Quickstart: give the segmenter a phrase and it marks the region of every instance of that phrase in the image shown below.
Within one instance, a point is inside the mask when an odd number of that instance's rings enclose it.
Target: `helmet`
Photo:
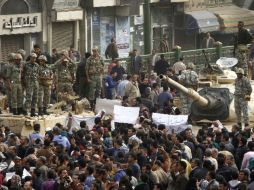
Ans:
[[[187,65],[187,69],[194,69],[194,63],[193,62],[189,62]]]
[[[16,55],[15,53],[14,59],[18,59],[22,60],[22,58],[21,54],[17,53]]]
[[[236,74],[240,74],[244,75],[244,70],[242,68],[238,68],[236,71]]]
[[[37,54],[35,53],[31,53],[30,56],[31,57],[37,58]]]
[[[22,49],[20,49],[16,52],[22,55],[23,56],[27,55],[26,54],[26,51]]]
[[[40,55],[38,59],[41,60],[45,60],[43,61],[47,62],[47,57],[44,55]]]
[[[10,61],[15,59],[15,53],[9,53],[8,56],[8,60]]]

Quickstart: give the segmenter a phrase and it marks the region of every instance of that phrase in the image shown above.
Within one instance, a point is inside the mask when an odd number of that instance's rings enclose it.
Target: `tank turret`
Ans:
[[[208,87],[201,90],[197,92],[193,89],[184,87],[184,86],[168,77],[162,75],[161,74],[160,79],[166,80],[169,84],[173,86],[180,91],[190,98],[192,98],[193,102],[191,106],[190,115],[190,119],[193,121],[198,121],[203,119],[212,120],[226,120],[229,116],[229,107],[233,97],[228,88],[214,88]]]

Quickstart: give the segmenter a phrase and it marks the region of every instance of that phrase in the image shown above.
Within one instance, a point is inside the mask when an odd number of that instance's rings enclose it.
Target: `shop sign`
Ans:
[[[41,23],[41,13],[33,13],[29,14],[25,14],[5,15],[1,15],[0,18],[0,25],[2,26],[0,30],[1,35],[20,34],[26,33],[30,33],[41,32],[42,28]]]
[[[75,8],[79,7],[79,1],[81,0],[54,0],[53,9],[62,9],[71,8]]]

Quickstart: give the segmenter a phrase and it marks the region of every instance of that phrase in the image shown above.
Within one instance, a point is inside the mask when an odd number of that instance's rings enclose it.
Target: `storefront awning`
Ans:
[[[230,5],[232,6],[227,6],[212,8],[209,9],[209,11],[213,12],[218,18],[220,25],[220,30],[227,33],[233,33],[238,31],[238,27],[237,26],[239,21],[243,21],[245,23],[245,27],[248,29],[253,29],[254,27],[254,11],[253,11],[235,6],[236,5]]]
[[[219,23],[217,17],[212,13],[208,11],[195,11],[191,12],[185,12],[185,26],[188,33],[189,33],[199,32],[197,33],[217,31],[219,30]]]

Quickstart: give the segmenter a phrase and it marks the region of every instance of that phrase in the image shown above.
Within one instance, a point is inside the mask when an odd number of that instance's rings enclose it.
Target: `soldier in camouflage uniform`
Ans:
[[[194,64],[192,63],[188,63],[187,66],[187,70],[182,71],[181,75],[179,77],[179,82],[187,88],[190,88],[194,90],[197,90],[198,84],[198,76],[196,72],[194,70],[193,72]],[[189,114],[190,112],[191,105],[192,103],[192,99],[185,95],[181,92],[180,93],[180,98],[183,106],[182,109],[182,114]]]
[[[56,80],[56,88],[58,97],[60,97],[59,95],[63,93],[67,93],[71,95],[74,95],[73,86],[75,79],[75,74],[74,76],[75,70],[75,65],[68,56],[68,52],[64,51],[63,50],[61,59],[59,59],[53,66],[52,64],[52,69],[55,74]]]
[[[36,116],[35,112],[38,101],[39,83],[38,84],[39,66],[36,62],[37,55],[35,53],[31,53],[30,58],[30,59],[24,66],[24,83],[26,90],[26,94],[25,109],[24,114],[27,115],[27,111],[31,109],[31,117],[32,117]]]
[[[38,110],[39,108],[38,114],[41,115],[48,115],[47,108],[50,102],[51,88],[52,83],[53,81],[53,77],[52,79],[53,74],[51,69],[50,67],[46,65],[47,60],[46,56],[42,55],[40,55],[40,56],[38,59],[40,63],[39,68],[39,84],[38,103]]]
[[[7,82],[8,75],[8,71],[13,64],[14,63],[15,53],[10,53],[8,56],[8,63],[2,65],[1,72],[1,77],[3,78],[6,90],[6,94],[8,99],[8,105],[10,112],[12,112],[11,95],[11,91],[9,87],[10,87],[8,81]]]
[[[14,57],[14,64],[13,64],[8,68],[7,73],[7,78],[8,88],[10,91],[11,102],[12,112],[14,115],[18,115],[22,114],[23,108],[23,97],[22,78],[23,66],[21,63],[22,57],[20,54],[16,54]]]
[[[247,45],[248,43],[249,45],[252,41],[252,37],[248,30],[244,28],[244,22],[240,21],[238,23],[238,33],[235,35],[234,48],[233,54],[237,56],[238,62],[236,66],[238,68],[242,68],[244,71],[246,76],[248,73],[248,64],[247,55],[249,51]]]
[[[94,107],[96,98],[100,96],[101,92],[102,84],[102,76],[104,69],[104,62],[102,58],[99,54],[97,49],[94,48],[92,51],[92,56],[90,56],[87,60],[86,68],[86,72],[88,84],[88,98],[92,107]]]
[[[238,125],[241,126],[242,121],[242,117],[245,125],[245,127],[249,125],[248,110],[248,101],[250,100],[250,96],[252,92],[252,88],[249,80],[244,75],[244,70],[241,68],[240,68],[236,70],[237,77],[235,81],[235,82],[234,103],[237,120]]]

